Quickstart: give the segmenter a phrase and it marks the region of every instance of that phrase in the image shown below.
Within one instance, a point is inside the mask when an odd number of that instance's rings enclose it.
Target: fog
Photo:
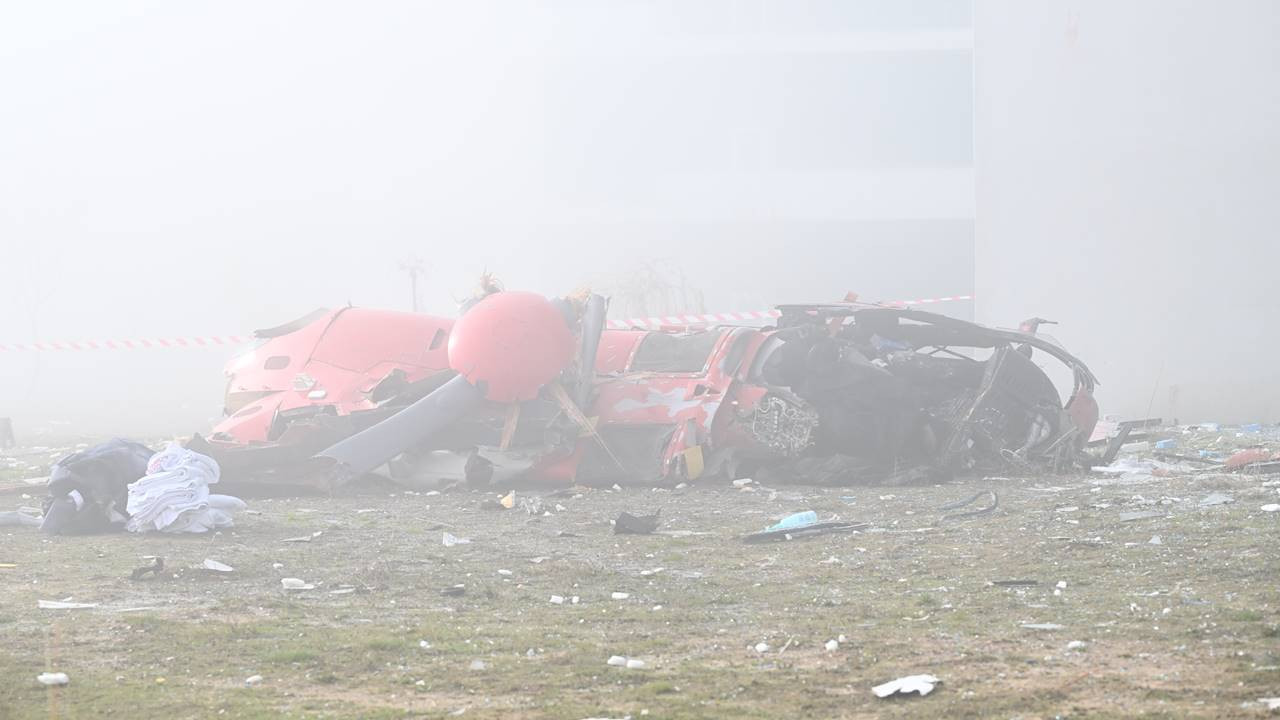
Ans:
[[[9,4],[0,18],[0,233],[5,251],[0,273],[0,343],[239,334],[341,304],[408,309],[411,301],[403,260],[423,260],[422,308],[448,314],[487,269],[509,286],[556,294],[587,284],[606,291],[638,263],[655,263],[700,291],[707,311],[750,310],[786,301],[838,299],[851,289],[868,298],[896,299],[969,293],[972,288],[971,66],[968,3],[865,3],[380,3],[371,8],[337,3],[87,3]],[[226,349],[2,353],[4,410],[23,431],[55,421],[99,432],[191,432],[218,415]]]
[[[1132,323],[1109,310],[1130,289],[1157,298],[1139,312],[1162,341],[1145,345],[1165,358],[1196,352],[1205,362],[1178,363],[1156,394],[1165,400],[1215,374],[1216,349],[1184,347],[1159,309],[1172,297],[1194,315],[1231,290],[1234,262],[1211,253],[1219,267],[1206,281],[1197,252],[1205,234],[1271,264],[1270,168],[1223,195],[1199,184],[1223,156],[1275,166],[1274,8],[1241,3],[1217,21],[1223,30],[1202,34],[1156,3],[1111,15],[1093,2],[1010,13],[1002,3],[982,4],[976,106],[973,13],[969,2],[386,2],[367,7],[338,3],[26,3],[0,10],[0,344],[245,334],[326,306],[411,307],[406,260],[422,261],[421,308],[448,315],[486,270],[508,286],[558,295],[585,286],[611,293],[643,266],[694,292],[688,311],[755,310],[781,302],[835,300],[850,291],[881,300],[951,296],[978,291],[982,321],[1007,326],[1035,314],[1063,321],[1052,333],[1098,369],[1104,410],[1140,415],[1151,407],[1148,363],[1133,361]],[[188,433],[208,426],[219,415],[223,364],[235,348],[181,350],[0,352],[0,416],[14,417],[20,431]],[[1245,319],[1223,326],[1207,311],[1195,321],[1216,347],[1259,326],[1272,302],[1261,277],[1246,283]],[[1179,246],[1161,240],[1194,220],[1172,218],[1204,197],[1231,226],[1211,223]],[[1143,21],[1158,24],[1140,53],[1098,42],[1127,42],[1124,28]],[[1167,76],[1158,57],[1174,35],[1189,59]],[[1091,196],[1112,177],[1132,178],[1123,198]],[[1256,139],[1228,147],[1220,127],[1255,128]],[[1223,414],[1226,408],[1189,405],[1154,410],[1191,415]],[[1099,202],[1131,211],[1100,230]],[[1242,43],[1239,19],[1254,11],[1262,21]],[[935,307],[973,318],[971,302]],[[1244,413],[1266,417],[1280,406],[1268,401]],[[1226,73],[1239,81],[1209,93]],[[975,219],[993,235],[974,239]],[[1172,172],[1179,191],[1161,192]],[[1190,397],[1221,394],[1207,385]]]
[[[1015,322],[1029,312],[1060,321],[1064,340],[1094,367],[1102,382],[1098,396],[1104,411],[1132,417],[1149,415],[1188,422],[1274,422],[1280,419],[1280,373],[1272,359],[1278,346],[1270,329],[1280,305],[1270,275],[1280,260],[1280,205],[1274,200],[1280,180],[1280,44],[1280,4],[1253,0],[1211,4],[1132,0],[1122,3],[979,3],[975,21],[977,250],[978,319],[985,322]]]
[[[653,718],[680,717],[1261,717],[1279,709],[1280,388],[1274,275],[1280,262],[1280,0],[1121,0],[31,0],[0,5],[0,717]],[[737,312],[747,327],[600,331],[608,319]],[[784,303],[841,303],[853,295],[949,315],[840,307],[763,313]]]

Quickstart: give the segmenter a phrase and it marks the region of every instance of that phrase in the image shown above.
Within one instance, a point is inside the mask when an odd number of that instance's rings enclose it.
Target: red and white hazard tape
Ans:
[[[233,335],[229,336],[201,336],[152,339],[131,339],[21,343],[0,344],[0,353],[26,351],[72,351],[183,348],[242,345],[251,341],[253,337]],[[723,313],[690,314],[608,321],[608,328],[615,329],[659,327],[666,325],[698,325],[769,320],[779,317],[780,313],[774,309]],[[882,305],[900,307],[972,300],[973,295],[956,296],[883,302]]]
[[[69,351],[180,348],[237,345],[248,343],[253,338],[246,336],[205,336],[152,339],[126,339],[86,341],[41,342],[22,344],[0,344],[0,352],[27,351]]]
[[[718,323],[769,320],[779,317],[781,313],[775,309],[727,313],[689,314],[620,320],[610,320],[608,326],[612,329],[643,328],[676,325],[696,325]],[[905,307],[940,303],[973,300],[973,295],[959,295],[946,297],[890,301],[879,304],[891,307]]]

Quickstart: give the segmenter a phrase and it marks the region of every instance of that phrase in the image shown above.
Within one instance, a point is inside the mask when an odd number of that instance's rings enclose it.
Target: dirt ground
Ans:
[[[235,528],[210,537],[131,536],[47,537],[30,528],[3,528],[0,541],[0,718],[416,717],[519,718],[989,717],[1264,717],[1269,713],[1258,698],[1280,696],[1279,514],[1260,507],[1280,501],[1275,477],[1204,475],[1174,478],[1003,478],[915,488],[734,488],[726,484],[681,489],[518,493],[517,500],[539,497],[550,514],[481,509],[485,494],[388,491],[346,497],[258,500]],[[806,509],[872,523],[868,531],[749,546],[739,538],[790,512]],[[870,688],[898,676],[931,673],[943,681],[928,697],[877,700]],[[937,507],[990,487],[1000,495],[999,509],[984,517],[943,521]],[[609,522],[620,511],[662,511],[662,535],[615,536]],[[134,582],[128,575],[152,555],[164,557],[167,574]],[[79,610],[37,609],[37,601],[69,599],[98,606]],[[69,674],[70,685],[50,689],[35,680],[46,669]],[[198,569],[206,557],[233,566],[229,575]],[[635,670],[607,664],[614,655],[644,661]],[[315,589],[286,592],[284,577],[301,578]],[[1201,505],[1212,492],[1230,495],[1228,504]],[[472,541],[446,548],[444,532]],[[1036,581],[1023,587],[991,583],[1011,580]],[[4,507],[33,502],[8,495]]]

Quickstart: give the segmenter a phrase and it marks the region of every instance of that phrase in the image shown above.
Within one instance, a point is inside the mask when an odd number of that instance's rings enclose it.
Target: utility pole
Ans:
[[[419,312],[419,301],[418,282],[419,276],[425,272],[425,265],[422,259],[416,256],[412,256],[400,262],[400,269],[408,274],[410,282],[411,292],[411,307],[413,312]]]

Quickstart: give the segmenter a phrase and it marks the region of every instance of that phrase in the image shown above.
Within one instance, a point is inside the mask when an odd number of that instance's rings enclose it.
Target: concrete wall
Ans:
[[[1008,325],[1033,314],[1061,321],[1055,335],[1092,365],[1101,380],[1100,398],[1104,412],[1232,422],[1280,420],[1280,371],[1274,358],[1280,342],[1275,323],[1280,304],[1275,281],[1280,255],[1280,2],[1266,0],[1192,1],[975,0],[974,15],[977,316],[980,321]]]

